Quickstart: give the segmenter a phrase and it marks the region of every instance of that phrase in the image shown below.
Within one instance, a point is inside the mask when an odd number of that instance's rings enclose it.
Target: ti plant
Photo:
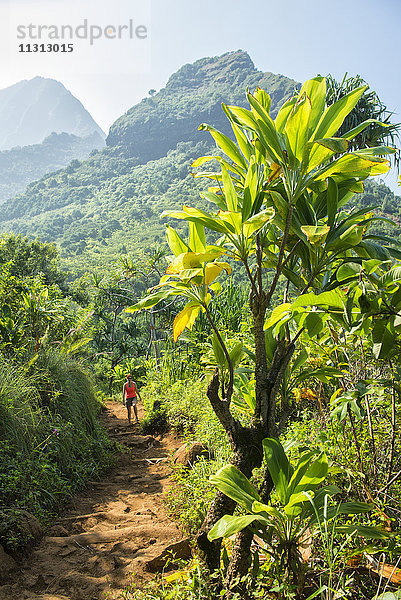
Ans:
[[[210,479],[211,483],[240,506],[243,512],[240,516],[224,515],[209,532],[209,540],[231,536],[248,527],[265,542],[265,549],[278,573],[282,577],[287,577],[296,587],[302,583],[302,562],[301,549],[303,545],[311,546],[314,538],[319,531],[328,534],[354,534],[371,539],[386,539],[389,534],[383,529],[356,524],[338,525],[338,515],[355,515],[368,512],[374,507],[369,504],[358,502],[345,502],[335,503],[331,498],[342,491],[337,487],[332,485],[321,486],[328,474],[328,462],[325,453],[304,452],[294,467],[289,461],[281,444],[274,438],[265,438],[263,442],[264,456],[277,493],[277,502],[268,505],[263,502],[258,492],[246,477],[233,465],[224,466]]]
[[[208,131],[217,143],[219,155],[200,158],[192,165],[199,170],[194,176],[210,179],[214,184],[201,196],[211,204],[210,211],[184,206],[182,211],[166,211],[163,216],[187,221],[189,228],[189,238],[186,242],[171,226],[167,225],[167,240],[174,255],[165,275],[147,297],[130,310],[146,309],[171,296],[185,297],[187,303],[174,322],[174,339],[186,328],[191,328],[200,311],[205,312],[226,359],[229,373],[227,383],[222,389],[218,368],[210,381],[207,396],[228,437],[233,453],[233,464],[247,477],[262,463],[262,439],[278,435],[276,408],[276,398],[293,355],[297,339],[305,327],[312,336],[320,329],[315,317],[306,314],[303,296],[329,292],[337,268],[354,257],[368,259],[394,255],[391,243],[369,237],[369,227],[375,218],[368,210],[356,212],[344,209],[354,194],[363,191],[363,180],[370,176],[385,174],[390,167],[386,156],[395,150],[384,146],[356,149],[352,144],[354,139],[375,120],[369,119],[339,136],[338,131],[365,91],[366,85],[353,90],[328,107],[326,103],[326,81],[322,76],[304,82],[299,92],[282,106],[274,120],[270,114],[271,100],[269,94],[260,89],[246,93],[250,108],[222,105],[232,128],[233,140],[206,124],[199,128]],[[243,426],[230,409],[234,386],[234,371],[230,355],[209,310],[210,301],[218,301],[219,285],[216,278],[239,261],[244,267],[250,286],[249,302],[254,340],[254,407],[251,425]],[[281,325],[275,330],[276,342],[272,359],[268,360],[266,348],[266,315],[280,278],[286,282],[287,295],[290,283],[306,319],[297,330]],[[198,547],[211,571],[218,569],[220,558],[220,540],[209,541],[207,534],[222,516],[233,512],[236,503],[220,490],[211,506],[197,539]],[[227,585],[246,573],[251,536],[240,531],[227,573]],[[266,504],[273,484],[268,469],[262,487],[262,498]],[[205,228],[213,233],[215,244],[206,244]],[[206,163],[219,164],[219,170],[203,170]],[[308,297],[307,306],[313,306],[313,298]]]

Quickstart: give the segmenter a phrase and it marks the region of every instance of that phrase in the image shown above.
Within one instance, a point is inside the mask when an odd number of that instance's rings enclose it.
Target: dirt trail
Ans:
[[[43,539],[20,564],[21,570],[11,575],[8,583],[0,587],[0,600],[98,600],[118,598],[121,590],[133,582],[138,585],[154,576],[146,570],[145,562],[160,554],[167,545],[180,539],[181,535],[178,529],[168,518],[161,499],[162,493],[168,484],[170,471],[167,462],[168,452],[180,444],[177,440],[139,435],[138,426],[127,426],[126,411],[121,404],[110,402],[101,418],[111,437],[129,447],[132,453],[119,455],[117,466],[99,482],[92,482],[85,491],[75,497],[68,511],[61,516]],[[141,419],[141,406],[138,413]]]

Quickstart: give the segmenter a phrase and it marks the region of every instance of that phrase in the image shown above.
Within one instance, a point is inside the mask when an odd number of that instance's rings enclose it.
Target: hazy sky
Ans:
[[[205,0],[198,2],[182,0],[0,0],[0,88],[37,75],[58,79],[80,100],[105,131],[116,118],[147,94],[149,89],[163,87],[171,74],[184,64],[205,56],[212,56],[240,48],[247,51],[258,69],[283,74],[300,81],[315,75],[331,73],[340,78],[344,73],[359,74],[377,91],[384,102],[401,119],[401,0],[284,0],[280,3],[276,0]],[[33,54],[18,52],[18,44],[41,40],[17,39],[17,25],[70,25],[75,28],[86,20],[88,26],[117,28],[131,22],[131,28],[144,25],[147,29],[147,37],[128,39],[128,29],[121,29],[121,39],[97,39],[91,46],[89,38],[74,40],[74,52],[65,54],[39,53]]]

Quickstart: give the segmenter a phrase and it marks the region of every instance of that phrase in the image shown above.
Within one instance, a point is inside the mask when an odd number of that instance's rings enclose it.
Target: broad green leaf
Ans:
[[[264,328],[265,330],[270,328],[280,321],[285,317],[291,314],[291,309],[293,305],[290,303],[284,303],[274,308],[270,316],[265,323]]]
[[[324,383],[329,384],[332,378],[340,378],[344,376],[344,372],[342,370],[332,367],[326,366],[321,368],[313,369],[305,369],[296,377],[297,382],[301,382],[307,380],[311,378],[315,378]]]
[[[326,81],[324,77],[319,76],[306,81],[304,83],[301,88],[299,95],[300,97],[304,92],[309,99],[311,104],[311,112],[309,118],[309,132],[313,132],[315,129],[325,109],[326,95]]]
[[[210,133],[218,145],[223,151],[234,163],[238,165],[244,169],[247,169],[247,164],[244,158],[235,143],[229,138],[211,126],[206,124],[201,124],[198,129],[201,131],[206,130]]]
[[[237,235],[241,235],[242,223],[242,215],[240,212],[230,211],[219,211],[218,215],[219,219],[223,222]]]
[[[171,293],[169,289],[166,288],[149,295],[138,302],[134,305],[126,308],[123,312],[132,313],[145,309],[151,308],[157,304],[162,300],[168,297]]]
[[[331,137],[338,131],[346,117],[356,105],[359,100],[368,87],[369,86],[361,86],[345,95],[333,104],[327,107],[320,119],[313,135],[313,139],[319,139]]]
[[[278,132],[283,133],[288,117],[290,114],[297,101],[297,96],[293,96],[293,97],[286,101],[280,109],[276,117],[275,121],[275,125]]]
[[[305,156],[304,160],[308,162],[305,169],[308,173],[325,162],[335,154],[347,152],[348,146],[348,142],[342,138],[330,138],[317,139],[311,142],[305,147]]]
[[[260,103],[267,113],[270,113],[271,105],[271,98],[269,94],[264,90],[259,87],[257,87],[254,93],[254,96],[256,100]]]
[[[209,155],[207,156],[203,156],[198,158],[191,163],[191,167],[195,167],[193,168],[199,167],[205,164],[214,160],[216,160],[217,161],[219,157],[213,155]]]
[[[224,234],[230,233],[231,229],[219,219],[201,210],[185,206],[183,211],[175,211],[171,210],[163,211],[160,217],[168,217],[180,219],[201,224],[202,225],[211,230]]]
[[[198,223],[189,222],[189,243],[190,249],[194,252],[200,253],[205,251],[206,242],[205,235],[205,230],[204,226]]]
[[[241,126],[248,129],[256,130],[257,125],[254,117],[251,111],[248,110],[241,107],[235,106],[227,106],[236,122]]]
[[[328,461],[326,455],[322,452],[314,462],[308,462],[306,470],[302,472],[302,477],[298,480],[296,482],[293,488],[293,493],[308,492],[314,491],[324,480],[326,478],[328,470]],[[295,471],[289,485],[292,486],[292,480],[295,479]]]
[[[189,269],[184,269],[179,272],[179,276],[182,282],[187,282],[190,280],[192,280],[196,277],[201,276],[202,278],[203,272],[202,266],[197,268]],[[170,282],[171,284],[171,279]]]
[[[181,254],[174,259],[165,272],[169,275],[178,274],[185,269],[192,269],[200,267],[204,263],[219,257],[226,251],[218,248],[204,252],[188,252]]]
[[[252,112],[256,122],[256,130],[260,135],[260,140],[263,145],[269,154],[271,156],[276,158],[276,162],[280,163],[283,158],[283,152],[278,137],[276,128],[274,123],[270,116],[263,106],[259,103],[253,95],[248,92],[247,94],[247,98],[251,106]]]
[[[313,498],[314,492],[304,493],[306,492],[298,492],[300,493],[295,493],[290,496],[288,501],[284,508],[285,514],[291,517],[299,515],[303,510],[301,505],[306,502]]]
[[[212,192],[208,191],[209,192],[202,192],[201,191],[200,196],[206,200],[216,205],[219,209],[226,210],[226,205],[224,200],[222,196]]]
[[[308,352],[306,348],[303,348],[292,364],[292,371],[295,371],[296,369],[300,368],[304,365],[307,360],[309,356]]]
[[[272,221],[273,217],[274,219],[275,212],[273,208],[268,208],[263,211],[253,216],[246,221],[243,225],[243,230],[246,237],[250,236],[261,229],[264,225]]]
[[[234,500],[239,504],[245,507],[248,511],[252,511],[252,505],[255,500],[261,500],[256,490],[245,476],[234,465],[226,465],[219,470],[216,474],[210,477],[210,482],[228,497]]]
[[[171,250],[174,254],[176,256],[189,251],[189,247],[176,231],[169,225],[166,225],[166,235],[168,244]]]
[[[222,177],[224,189],[224,192],[228,210],[233,212],[237,211],[238,201],[237,195],[231,178],[228,173],[227,169],[222,165]]]
[[[308,139],[308,132],[309,120],[312,108],[310,100],[304,92],[298,99],[287,119],[285,127],[285,132],[293,155],[300,161],[302,160],[305,145]]]
[[[383,146],[374,146],[367,148],[358,149],[353,151],[354,155],[363,157],[370,156],[374,156],[381,157],[385,155],[391,154],[395,154],[397,152],[396,148],[391,147],[381,145]]]
[[[335,236],[329,240],[327,240],[327,249],[334,250],[338,251],[357,246],[362,240],[364,232],[364,227],[357,224],[353,224],[347,229],[339,236]]]
[[[339,175],[343,177],[347,176],[356,177],[366,177],[370,175],[377,175],[387,173],[390,167],[389,161],[378,157],[374,157],[373,155],[359,156],[352,153],[348,153],[335,160],[319,172],[314,180],[325,179],[330,176]]]
[[[244,529],[256,521],[264,523],[265,521],[262,516],[252,515],[238,516],[224,515],[212,528],[208,534],[208,539],[212,541],[221,537],[229,537]]]
[[[387,287],[392,285],[401,282],[401,266],[395,266],[384,274],[381,277],[379,281],[380,285],[383,285]]]
[[[239,342],[229,351],[229,355],[234,368],[238,365],[242,358],[244,354],[243,347],[243,343]]]
[[[217,364],[221,366],[222,367],[226,367],[227,365],[227,361],[222,347],[219,341],[215,332],[213,330],[212,339],[212,346],[214,354]]]
[[[330,227],[326,225],[322,226],[315,226],[309,225],[311,226],[301,226],[301,229],[307,237],[309,243],[313,245],[321,245],[325,240],[330,230]]]
[[[380,244],[366,239],[362,239],[362,240],[358,245],[354,247],[355,252],[360,256],[366,258],[370,257],[373,259],[379,259],[381,263],[383,263],[391,259],[391,249],[384,246]]]
[[[324,321],[322,317],[319,313],[314,312],[310,312],[306,317],[304,322],[304,326],[306,327],[308,334],[311,339],[320,333],[323,329],[324,325]]]
[[[308,452],[302,455],[299,460],[295,467],[287,488],[286,500],[285,505],[289,502],[290,497],[295,494],[305,491],[301,489],[297,489],[297,487],[307,470],[311,463],[313,458],[316,457],[316,453],[312,451],[313,452]]]
[[[329,292],[324,292],[320,294],[316,295],[312,293],[305,294],[298,297],[291,305],[293,309],[300,307],[315,306],[327,306],[332,307],[343,308],[343,303],[340,295],[335,291],[331,291]]]
[[[254,152],[254,148],[244,133],[241,128],[237,123],[234,116],[231,111],[229,107],[223,103],[222,106],[223,110],[230,121],[239,148],[247,161],[249,161]]]
[[[350,278],[356,279],[355,278],[359,277],[362,269],[360,265],[356,263],[350,263],[352,262],[343,264],[339,267],[336,273],[336,277],[339,282],[344,281]]]
[[[246,221],[250,215],[258,193],[258,176],[257,167],[254,156],[252,156],[249,166],[245,181],[244,187],[244,191],[242,211],[242,217],[243,221]]]
[[[266,462],[278,495],[282,504],[285,505],[286,501],[287,491],[289,482],[293,474],[293,469],[286,455],[282,446],[278,440],[274,438],[265,438],[262,443]]]
[[[330,228],[333,227],[337,213],[338,207],[338,188],[337,184],[333,179],[329,177],[328,179],[327,200],[327,210],[328,224]]]
[[[390,324],[380,320],[375,323],[372,331],[373,349],[373,353],[376,359],[383,359],[387,358],[394,346],[396,340],[394,332],[391,331]]]
[[[205,285],[208,286],[214,281],[224,269],[228,275],[231,274],[232,268],[228,263],[224,262],[215,262],[206,264],[205,269]]]
[[[339,514],[351,515],[356,514],[361,514],[369,512],[374,508],[374,505],[362,502],[355,501],[351,502],[343,502],[338,505],[338,510]]]

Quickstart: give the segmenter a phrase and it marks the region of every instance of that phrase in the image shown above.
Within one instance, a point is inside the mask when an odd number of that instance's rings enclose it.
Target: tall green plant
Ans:
[[[210,133],[224,155],[203,157],[192,165],[197,168],[216,160],[221,168],[217,171],[200,171],[194,176],[210,178],[215,184],[201,195],[215,207],[210,212],[186,206],[180,211],[166,211],[163,216],[185,220],[189,226],[189,237],[186,241],[171,227],[167,225],[167,239],[174,256],[164,276],[146,298],[134,306],[132,310],[148,309],[167,298],[177,296],[185,297],[187,303],[174,321],[174,338],[178,339],[183,330],[191,328],[200,311],[206,314],[228,364],[228,380],[223,386],[218,369],[213,376],[206,394],[228,437],[233,451],[233,464],[247,477],[262,462],[262,439],[278,435],[276,397],[299,336],[306,326],[311,337],[318,333],[319,325],[314,316],[305,315],[305,322],[296,331],[284,326],[268,339],[265,334],[266,313],[281,276],[296,291],[302,308],[302,297],[310,290],[325,292],[329,289],[337,268],[352,256],[376,257],[394,255],[390,244],[366,243],[366,233],[374,218],[368,211],[346,212],[344,206],[354,194],[363,191],[363,180],[372,175],[381,175],[389,170],[389,161],[384,157],[395,150],[383,146],[358,150],[351,149],[352,140],[372,123],[371,118],[339,136],[338,131],[365,91],[367,86],[358,87],[330,106],[326,106],[326,80],[319,76],[304,83],[299,93],[285,103],[273,121],[270,114],[271,98],[264,90],[246,93],[251,109],[222,105],[230,122],[236,142],[206,124],[199,128]],[[216,279],[225,271],[229,273],[236,261],[242,263],[249,280],[255,363],[254,369],[255,405],[251,426],[244,427],[230,410],[234,386],[234,369],[230,355],[219,330],[210,313],[210,303],[218,298],[220,286]],[[220,547],[219,542],[208,540],[207,533],[222,516],[233,512],[236,503],[219,491],[198,537],[198,546],[211,570],[219,567]],[[247,571],[249,547],[252,537],[246,532],[240,532],[227,574],[228,585]],[[261,490],[265,503],[274,485],[267,470]],[[214,244],[207,244],[205,229],[221,236]]]
[[[355,534],[372,539],[384,539],[388,537],[388,533],[382,529],[355,524],[339,525],[336,518],[340,515],[354,515],[369,512],[373,505],[359,502],[348,502],[334,503],[331,498],[342,491],[335,486],[329,485],[321,487],[328,473],[328,461],[324,453],[308,452],[303,453],[295,466],[290,463],[281,444],[275,438],[266,438],[263,442],[264,456],[277,493],[278,501],[274,506],[265,504],[256,489],[242,473],[232,465],[223,466],[209,481],[244,509],[246,513],[239,516],[226,515],[219,520],[209,532],[209,539],[213,540],[222,537],[228,537],[246,528],[251,528],[253,532],[262,538],[266,544],[266,551],[275,562],[278,577],[288,577],[297,588],[301,582],[302,561],[301,550],[302,543],[308,538],[310,546],[317,531],[323,527],[326,536],[334,532],[345,534]]]

